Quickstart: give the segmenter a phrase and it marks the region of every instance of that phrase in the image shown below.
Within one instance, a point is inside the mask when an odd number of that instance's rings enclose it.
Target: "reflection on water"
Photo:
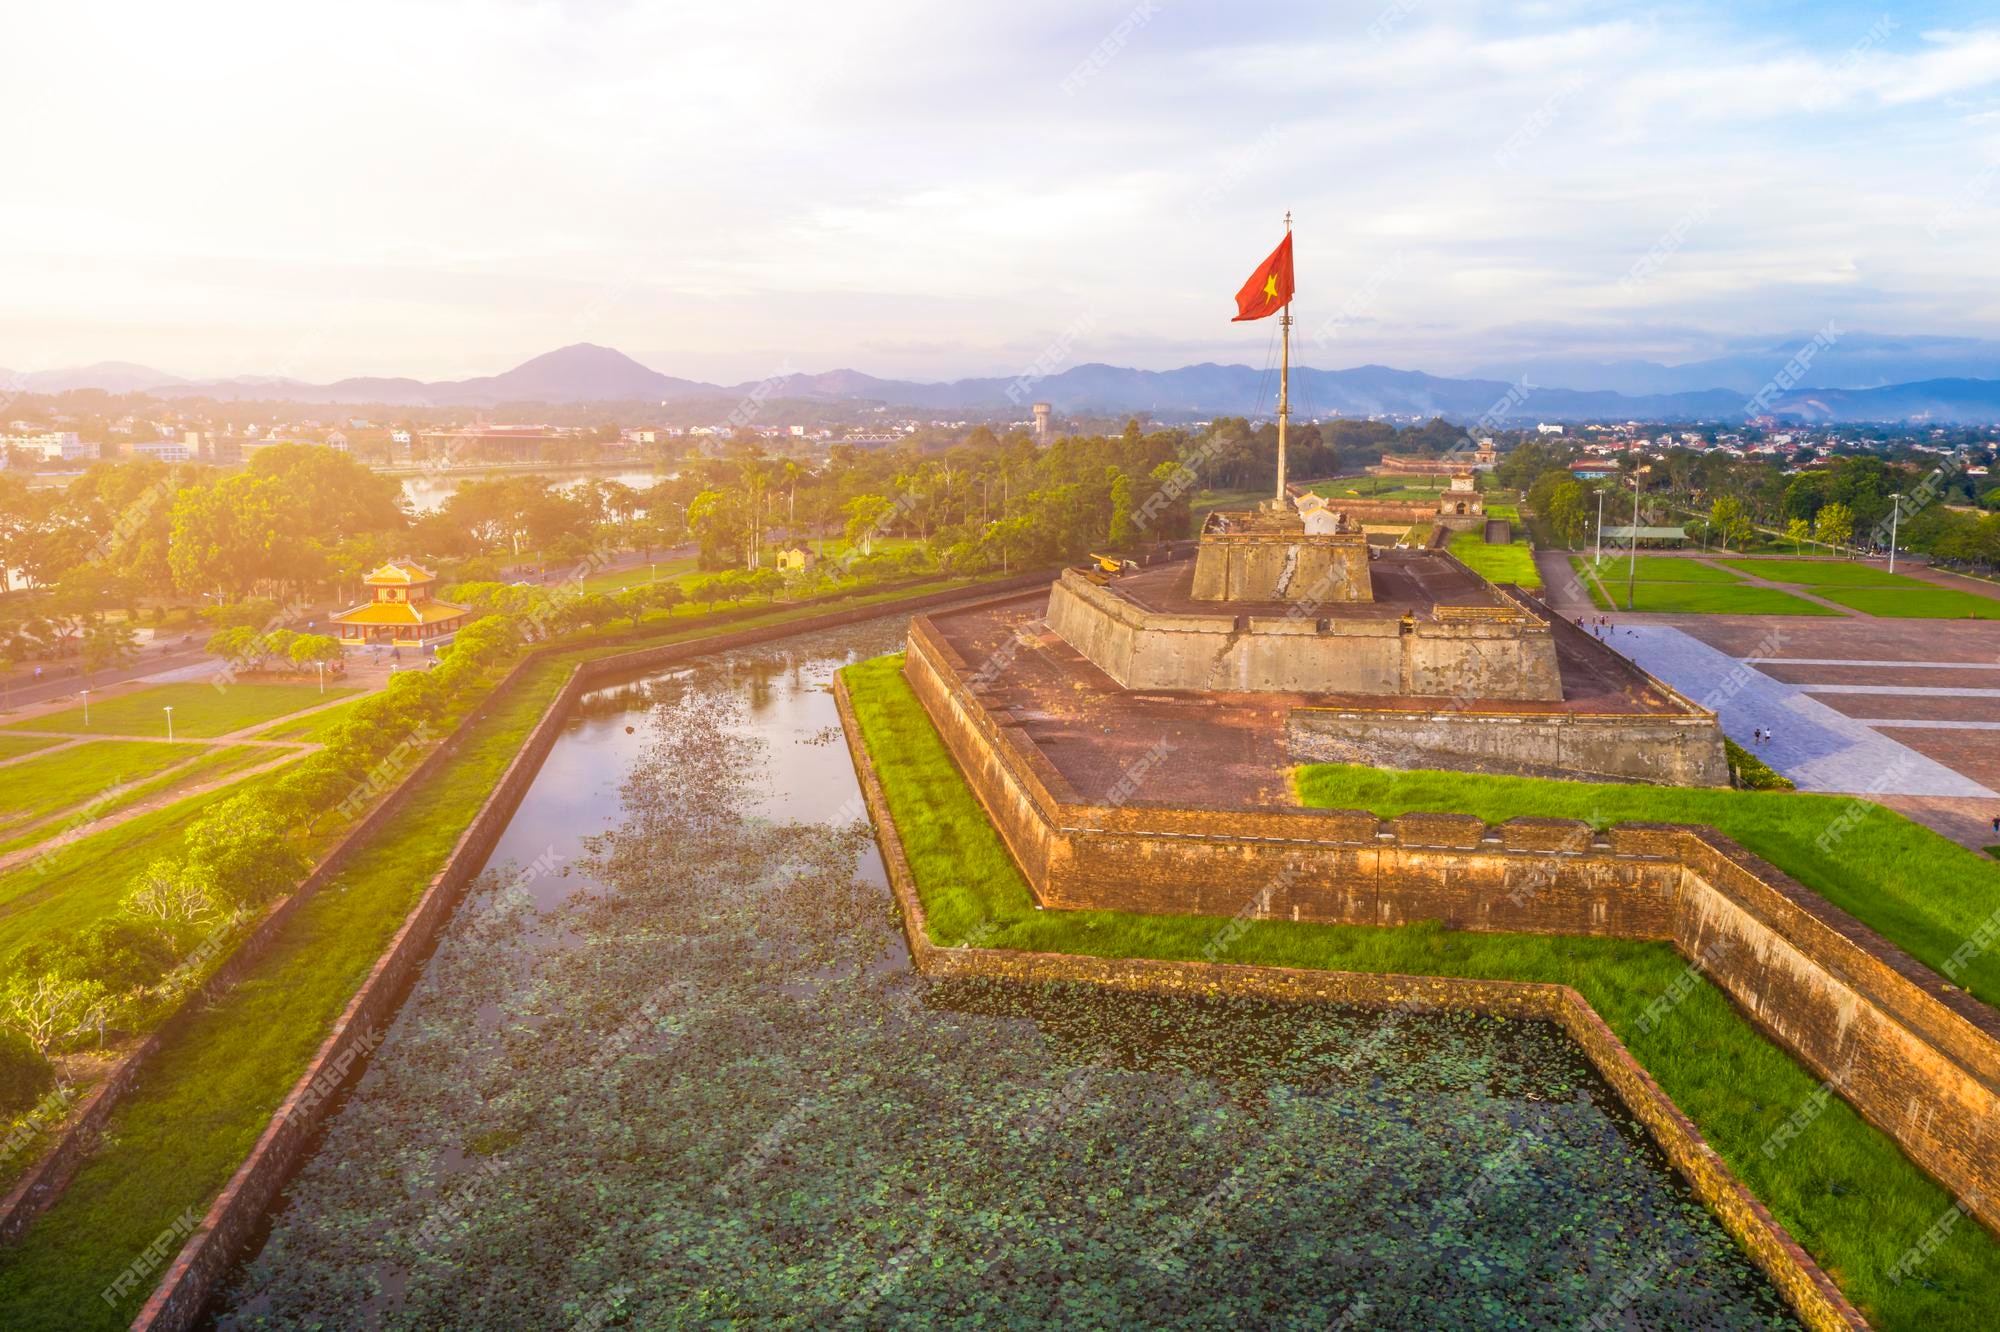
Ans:
[[[825,686],[838,662],[895,647],[902,622],[887,621],[600,688],[568,727],[495,857],[496,873],[461,909],[355,1093],[337,1115],[227,1299],[227,1326],[546,1327],[634,1326],[1397,1327],[1556,1326],[1793,1327],[1773,1293],[1644,1140],[1571,1043],[1541,1023],[1111,993],[1083,986],[932,983],[911,972],[871,848]]]

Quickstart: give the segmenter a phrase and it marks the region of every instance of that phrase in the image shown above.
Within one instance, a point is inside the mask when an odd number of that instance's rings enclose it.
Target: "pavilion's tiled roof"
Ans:
[[[435,574],[410,561],[390,561],[372,572],[363,580],[369,586],[401,586],[434,582]]]
[[[431,624],[460,618],[468,613],[466,608],[438,601],[415,602],[370,602],[332,616],[335,623],[385,626]]]

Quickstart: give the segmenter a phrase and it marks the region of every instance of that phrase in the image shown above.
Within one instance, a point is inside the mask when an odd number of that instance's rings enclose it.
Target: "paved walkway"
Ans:
[[[1620,625],[1610,645],[1686,695],[1718,713],[1725,732],[1804,790],[1858,794],[2000,798],[2000,794],[1812,698],[1801,686],[1776,681],[1746,663],[1667,625]],[[1747,737],[1767,727],[1774,738],[1756,745]]]

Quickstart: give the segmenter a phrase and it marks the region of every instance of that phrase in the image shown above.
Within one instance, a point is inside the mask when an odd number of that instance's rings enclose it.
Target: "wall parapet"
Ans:
[[[1461,1009],[1556,1023],[1569,1035],[1704,1202],[1813,1332],[1864,1332],[1869,1325],[1826,1273],[1752,1193],[1576,990],[1551,983],[1347,972],[1212,962],[1103,957],[936,945],[929,937],[922,901],[878,774],[864,742],[844,680],[836,678],[835,692],[844,730],[915,967],[931,977],[1079,983],[1150,993],[1238,997],[1407,1009]]]
[[[1754,1022],[1950,1190],[1989,1228],[2000,1232],[2000,1013],[1961,991],[1856,919],[1709,827],[1632,822],[1583,835],[1588,825],[1514,822],[1493,827],[1470,815],[1406,814],[1386,822],[1365,811],[1283,810],[1241,811],[1161,806],[1134,799],[1112,808],[1083,802],[1010,720],[989,710],[923,616],[914,618],[905,675],[1043,907],[1268,918],[1332,924],[1398,925],[1433,919],[1452,929],[1616,937],[1671,942]]]

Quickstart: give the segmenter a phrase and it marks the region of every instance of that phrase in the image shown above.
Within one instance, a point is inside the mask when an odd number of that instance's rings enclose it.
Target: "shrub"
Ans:
[[[23,1113],[55,1087],[56,1077],[52,1065],[25,1036],[10,1030],[0,1030],[0,1117],[14,1117]]]
[[[155,982],[175,963],[175,953],[169,941],[134,920],[102,919],[78,931],[53,940],[35,942],[22,950],[13,963],[20,972],[35,974],[54,972],[99,982],[110,993],[124,993]]]

